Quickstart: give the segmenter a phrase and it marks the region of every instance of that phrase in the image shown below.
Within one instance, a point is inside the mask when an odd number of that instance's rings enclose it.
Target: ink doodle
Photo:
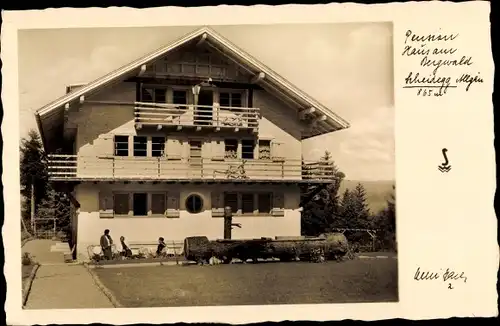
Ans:
[[[432,96],[437,97],[448,94],[448,89],[462,89],[467,92],[471,90],[472,85],[484,82],[479,71],[474,71],[474,61],[472,56],[462,53],[455,42],[461,37],[459,33],[419,35],[411,30],[407,30],[403,50],[401,54],[404,58],[416,59],[415,62],[418,63],[418,71],[409,71],[404,80],[403,88],[410,89],[416,89],[416,96]],[[456,70],[458,73],[454,74]]]

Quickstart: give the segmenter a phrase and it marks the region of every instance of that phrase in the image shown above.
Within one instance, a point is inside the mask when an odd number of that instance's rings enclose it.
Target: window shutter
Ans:
[[[100,191],[99,194],[99,214],[101,218],[112,218],[114,217],[113,206],[113,194],[109,191]]]
[[[283,143],[272,141],[271,146],[271,155],[273,160],[276,161],[284,161],[285,158],[284,147]]]
[[[284,193],[279,192],[275,192],[273,195],[273,206],[272,215],[275,216],[284,216]]]
[[[167,154],[167,158],[170,159],[181,160],[182,156],[183,145],[181,141],[177,139],[168,139],[166,148]]]
[[[217,141],[212,141],[211,145],[212,159],[212,160],[216,160],[221,161],[219,160],[224,160],[225,154],[225,145],[224,141],[220,140],[215,140]]]
[[[114,136],[112,135],[104,134],[106,135],[101,135],[96,139],[94,141],[93,145],[93,149],[97,155],[108,156],[113,156],[114,154]]]
[[[167,205],[166,216],[170,218],[178,218],[179,216],[179,209],[180,193],[176,192],[171,193],[170,191],[167,195]]]
[[[224,215],[224,196],[223,192],[221,192],[213,191],[211,195],[212,215],[212,217],[223,217]]]

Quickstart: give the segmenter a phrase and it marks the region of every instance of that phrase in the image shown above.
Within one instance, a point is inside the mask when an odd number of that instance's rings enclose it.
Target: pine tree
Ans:
[[[20,174],[21,194],[24,198],[22,208],[22,218],[25,220],[29,220],[31,213],[31,197],[32,185],[34,185],[35,195],[35,207],[39,205],[44,198],[46,198],[48,190],[47,187],[48,181],[48,177],[46,161],[42,143],[40,138],[36,131],[30,130],[27,137],[21,139],[20,154]]]
[[[366,195],[366,191],[362,184],[358,183],[354,190],[345,189],[342,199],[339,219],[343,222],[343,228],[367,228],[369,221],[370,214],[367,202]]]
[[[395,250],[396,232],[396,219],[395,196],[395,188],[393,185],[393,192],[390,197],[387,201],[387,206],[374,217],[373,228],[379,229],[379,240],[385,243],[384,247],[391,247]]]
[[[46,197],[42,201],[38,207],[37,212],[37,218],[44,219],[48,219],[46,220],[41,222],[36,226],[46,230],[49,230],[53,228],[53,220],[49,220],[49,219],[56,218],[57,229],[67,232],[69,231],[70,221],[70,204],[69,200],[65,194],[58,192],[53,189],[50,189]]]
[[[318,170],[323,175],[331,178],[332,182],[318,192],[320,186],[316,184],[305,184],[301,190],[301,201],[303,201],[302,224],[302,234],[307,235],[318,235],[322,233],[329,232],[334,224],[338,210],[339,204],[339,198],[338,193],[341,183],[345,176],[338,168],[335,164],[331,156],[330,152],[326,151],[324,155],[321,159],[317,167],[309,167],[303,162],[302,166],[307,176],[314,177]]]

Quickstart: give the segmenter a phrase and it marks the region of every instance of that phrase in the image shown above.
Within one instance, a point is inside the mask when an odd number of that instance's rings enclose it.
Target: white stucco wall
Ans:
[[[168,241],[182,241],[189,236],[203,235],[211,239],[223,238],[223,217],[212,217],[211,202],[211,190],[220,191],[222,186],[224,191],[277,191],[284,194],[285,216],[234,216],[233,223],[241,223],[242,228],[233,228],[232,237],[238,239],[283,236],[300,236],[301,216],[299,208],[300,195],[298,187],[279,185],[274,186],[244,185],[177,185],[155,184],[128,184],[84,183],[77,186],[75,192],[76,198],[81,205],[78,217],[78,228],[77,251],[80,258],[87,258],[87,246],[92,245],[98,245],[100,237],[105,229],[110,229],[113,238],[117,244],[121,235],[125,236],[128,242],[156,242],[159,237],[163,237]],[[180,214],[179,218],[155,217],[125,217],[101,218],[99,212],[99,192],[106,189],[113,191],[125,191],[130,192],[153,191],[180,192]],[[188,195],[193,193],[201,195],[204,201],[204,207],[202,212],[198,214],[192,214],[186,211],[184,203]]]

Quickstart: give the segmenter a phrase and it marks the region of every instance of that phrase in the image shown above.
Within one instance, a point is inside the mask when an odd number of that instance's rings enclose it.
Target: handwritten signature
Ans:
[[[414,280],[419,281],[434,281],[441,280],[448,283],[448,289],[453,289],[451,282],[456,281],[463,281],[465,284],[467,281],[467,277],[463,271],[459,273],[454,271],[447,267],[443,274],[443,268],[439,272],[427,271],[421,271],[420,267],[418,267],[414,275]]]

